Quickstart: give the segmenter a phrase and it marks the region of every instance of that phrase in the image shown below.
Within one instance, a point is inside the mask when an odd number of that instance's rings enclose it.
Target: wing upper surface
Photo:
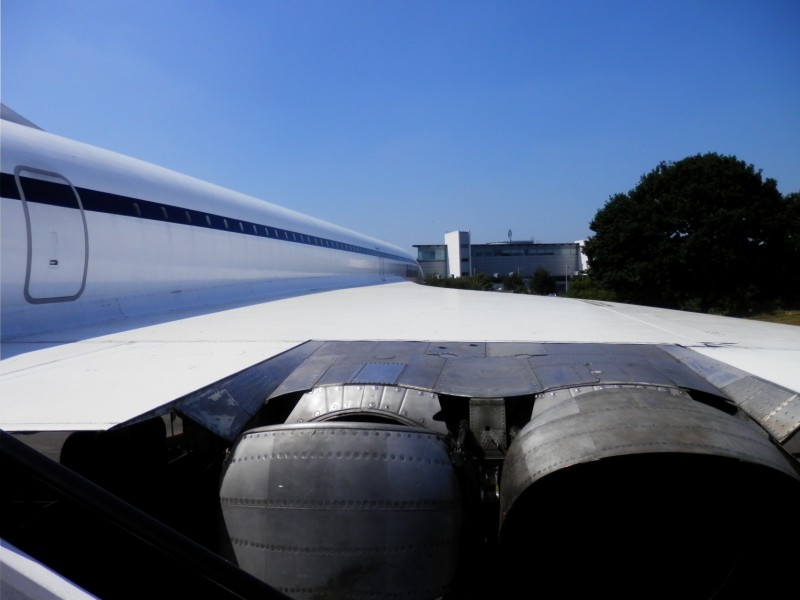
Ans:
[[[277,300],[86,338],[86,332],[74,331],[45,339],[25,338],[14,342],[23,350],[0,362],[0,428],[15,431],[105,429],[152,411],[195,390],[290,349],[308,340],[505,341],[669,344],[690,347],[707,356],[794,391],[800,391],[800,328],[766,323],[637,306],[558,298],[432,288],[408,282],[331,291]]]

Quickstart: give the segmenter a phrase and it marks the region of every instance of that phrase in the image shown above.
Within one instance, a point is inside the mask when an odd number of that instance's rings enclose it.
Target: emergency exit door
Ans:
[[[85,287],[88,264],[88,237],[85,217],[79,194],[67,179],[58,174],[31,168],[19,168],[15,174],[24,206],[28,243],[28,256],[26,276],[25,295],[28,301],[34,303],[60,302],[78,299]]]

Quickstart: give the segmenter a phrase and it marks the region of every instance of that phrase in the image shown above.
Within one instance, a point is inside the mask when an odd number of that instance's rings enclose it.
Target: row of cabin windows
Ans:
[[[333,241],[326,239],[268,227],[263,225],[264,236],[277,239],[281,237],[286,240],[321,246],[329,248],[365,253],[369,253],[366,249],[356,246]],[[159,206],[159,211],[163,220],[170,221],[170,215],[166,206]],[[136,218],[143,218],[143,212],[138,202],[133,202],[133,207]],[[186,210],[184,211],[185,223],[192,225],[193,221],[190,211]],[[211,215],[205,214],[205,224],[209,227],[214,227]],[[261,235],[258,225],[250,223],[254,235]],[[222,224],[226,230],[230,230],[231,226],[227,218],[222,218]],[[245,224],[241,221],[237,221],[240,232],[245,233]]]

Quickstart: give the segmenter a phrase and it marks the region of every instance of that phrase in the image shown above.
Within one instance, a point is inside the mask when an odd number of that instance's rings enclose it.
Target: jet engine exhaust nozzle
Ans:
[[[603,590],[613,597],[704,598],[745,598],[749,592],[770,598],[770,585],[780,589],[780,580],[769,573],[790,572],[792,552],[781,552],[787,543],[782,528],[771,524],[786,510],[786,498],[797,496],[799,477],[791,460],[753,423],[696,401],[679,390],[633,387],[597,390],[566,399],[535,415],[512,444],[505,460],[501,489],[500,542],[507,567],[515,570],[530,568],[559,582],[559,597],[599,596]]]

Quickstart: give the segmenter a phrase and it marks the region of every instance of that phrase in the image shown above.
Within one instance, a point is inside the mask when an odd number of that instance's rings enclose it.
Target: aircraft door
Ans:
[[[19,167],[16,171],[16,178],[23,202],[26,221],[28,244],[25,292],[26,299],[32,303],[42,303],[71,301],[77,299],[85,288],[88,263],[88,236],[84,211],[77,191],[67,179],[58,174],[27,167]]]

